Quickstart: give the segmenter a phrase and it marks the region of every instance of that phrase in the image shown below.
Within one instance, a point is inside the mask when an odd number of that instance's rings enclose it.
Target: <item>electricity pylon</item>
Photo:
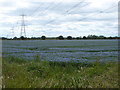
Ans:
[[[11,29],[11,37],[14,37],[14,25]]]
[[[26,32],[25,28],[26,24],[25,26],[25,20],[24,19],[25,15],[23,14],[20,16],[22,17],[21,24],[21,31],[20,38],[22,36],[26,37]]]

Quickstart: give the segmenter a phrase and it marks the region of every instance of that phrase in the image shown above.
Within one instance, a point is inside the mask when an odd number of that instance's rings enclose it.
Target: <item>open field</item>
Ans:
[[[79,87],[86,88],[117,88],[119,87],[118,80],[118,61],[117,63],[118,57],[118,41],[116,40],[63,40],[33,40],[35,41],[28,40],[24,41],[20,40],[22,41],[3,41],[3,66],[2,64],[3,70],[3,87],[8,88],[61,88],[81,88]]]
[[[96,57],[100,61],[106,62],[107,61],[117,61],[118,59],[118,41],[116,40],[44,40],[27,40],[23,41],[18,40],[8,41],[10,40],[6,40],[4,41],[3,42],[3,56],[15,56],[25,58],[29,60],[34,58],[35,55],[39,55],[40,57],[40,59],[42,59],[50,61],[71,61],[69,60],[76,61],[80,61],[82,62],[87,61],[91,62],[96,60]]]

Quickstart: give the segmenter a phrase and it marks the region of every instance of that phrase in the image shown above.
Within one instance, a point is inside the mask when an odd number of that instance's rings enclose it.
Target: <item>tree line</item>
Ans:
[[[57,37],[48,37],[44,36],[38,37],[32,37],[30,38],[22,36],[18,38],[19,37],[10,38],[2,37],[2,40],[47,40],[45,39],[50,40],[50,39],[59,40],[75,40],[88,39],[120,39],[120,37],[114,36],[116,37],[113,37],[109,36],[111,37],[106,37],[102,35],[99,36],[95,35],[91,35],[85,36],[81,37],[83,36],[75,37],[69,36],[65,37],[61,35]]]

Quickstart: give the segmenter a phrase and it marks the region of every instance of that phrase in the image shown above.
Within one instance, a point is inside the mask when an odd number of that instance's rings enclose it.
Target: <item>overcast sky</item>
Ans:
[[[70,35],[75,37],[80,36],[95,35],[114,36],[118,36],[118,1],[120,0],[0,0],[0,36],[9,37],[13,37],[15,36],[20,37],[21,29],[21,18],[23,18],[19,15],[25,14],[26,33],[27,37],[40,37],[44,35],[48,37],[55,37],[61,35],[65,36],[65,37]]]

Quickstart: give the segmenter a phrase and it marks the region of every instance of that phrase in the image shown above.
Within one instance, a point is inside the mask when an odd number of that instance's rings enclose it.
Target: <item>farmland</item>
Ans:
[[[116,40],[44,40],[46,41],[38,40],[18,41],[14,40],[12,41],[3,41],[3,56],[9,55],[14,56],[21,57],[28,59],[28,60],[33,59],[34,56],[39,55],[40,59],[44,59],[50,61],[71,61],[69,60],[76,61],[82,61],[80,62],[89,61],[95,61],[97,57],[100,61],[105,61],[103,62],[110,61],[117,61],[118,51],[118,41]]]
[[[78,87],[87,88],[106,88],[104,87],[113,88],[118,88],[118,57],[118,41],[116,40],[3,40],[3,87],[11,88],[52,88],[80,88]]]

